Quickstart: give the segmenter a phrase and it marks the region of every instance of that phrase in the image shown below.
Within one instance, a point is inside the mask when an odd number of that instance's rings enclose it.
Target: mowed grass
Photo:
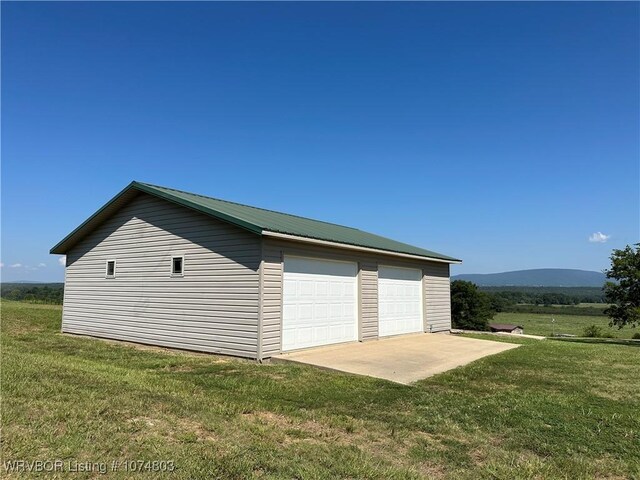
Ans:
[[[173,473],[149,473],[146,478],[198,479],[293,478],[325,479],[500,478],[506,479],[551,478],[631,478],[640,476],[640,350],[637,346],[520,340],[520,347],[408,386],[301,366],[257,363],[215,356],[176,352],[59,334],[60,307],[2,302],[2,460],[54,460],[108,463],[125,460],[172,460],[177,468]],[[105,475],[110,478],[132,478],[131,474],[121,470]],[[75,473],[70,478],[105,477],[94,473]],[[5,473],[3,478],[30,476]]]
[[[609,326],[609,317],[605,316],[574,315],[552,314],[517,313],[499,312],[490,323],[504,323],[520,325],[524,327],[524,333],[529,334],[546,336],[550,336],[554,333],[562,333],[582,336],[585,327],[594,324],[602,328],[603,334],[611,335],[615,338],[631,338],[635,332],[640,332],[640,328],[635,328],[625,327],[621,329]],[[552,324],[552,318],[556,320]]]

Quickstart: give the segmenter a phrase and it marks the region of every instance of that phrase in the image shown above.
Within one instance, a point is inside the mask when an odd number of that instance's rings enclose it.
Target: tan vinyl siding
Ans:
[[[264,334],[263,357],[267,358],[280,353],[281,337],[282,291],[282,262],[285,255],[293,255],[356,262],[359,264],[359,324],[360,340],[378,339],[378,264],[410,268],[423,269],[425,291],[424,301],[425,319],[429,316],[434,323],[433,331],[450,330],[449,289],[449,264],[400,258],[389,255],[383,255],[309,244],[282,239],[264,238],[263,243],[264,278],[263,297],[263,326]],[[427,326],[424,331],[430,331]]]
[[[359,310],[360,332],[360,340],[368,340],[378,338],[378,265],[374,262],[361,262],[359,266],[360,267],[359,288]]]
[[[423,267],[425,292],[424,293],[424,300],[426,320],[426,331],[438,332],[451,330],[451,324],[450,289],[449,265],[441,263],[431,263]]]
[[[258,339],[260,237],[239,228],[146,194],[139,194],[68,252],[62,328],[64,332],[82,334],[171,347],[256,358]],[[171,258],[184,255],[184,277],[171,277]],[[105,261],[116,259],[116,278],[105,278]]]
[[[281,250],[269,246],[266,241],[263,246],[263,280],[262,293],[263,297],[262,302],[262,354],[263,358],[267,358],[273,355],[280,353],[281,347],[281,337],[282,285],[283,268]]]

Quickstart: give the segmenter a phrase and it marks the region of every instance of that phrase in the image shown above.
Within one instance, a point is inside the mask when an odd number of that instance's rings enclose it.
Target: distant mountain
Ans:
[[[601,272],[572,269],[536,269],[513,271],[500,273],[484,274],[465,274],[455,275],[450,278],[453,280],[463,280],[470,281],[480,286],[553,286],[576,287],[602,287],[606,280],[605,275]]]

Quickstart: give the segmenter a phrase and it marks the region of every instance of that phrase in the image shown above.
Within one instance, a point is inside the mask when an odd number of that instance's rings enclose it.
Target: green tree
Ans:
[[[489,297],[491,308],[494,312],[501,312],[513,304],[509,299],[497,293],[482,292]]]
[[[485,293],[479,290],[477,286],[471,282],[458,280],[451,283],[451,301],[452,319],[453,327],[457,328],[475,330],[489,330],[488,321],[496,314],[492,307],[490,297]]]
[[[626,325],[636,327],[640,322],[640,242],[633,247],[628,245],[622,250],[614,249],[611,257],[611,268],[605,271],[606,277],[617,282],[606,282],[604,289],[606,302],[612,304],[604,311],[611,319],[610,324],[621,328]]]

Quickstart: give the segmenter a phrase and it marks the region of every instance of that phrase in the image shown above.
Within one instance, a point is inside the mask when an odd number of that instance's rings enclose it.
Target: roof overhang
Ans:
[[[64,254],[103,222],[137,195],[138,193],[133,181],[96,212],[65,237],[49,251],[52,254]]]
[[[263,231],[262,236],[277,238],[288,240],[336,248],[346,249],[393,256],[420,260],[451,264],[461,264],[462,260],[449,260],[432,257],[422,256],[392,251],[360,246],[317,239],[312,238],[280,233],[271,231]]]

